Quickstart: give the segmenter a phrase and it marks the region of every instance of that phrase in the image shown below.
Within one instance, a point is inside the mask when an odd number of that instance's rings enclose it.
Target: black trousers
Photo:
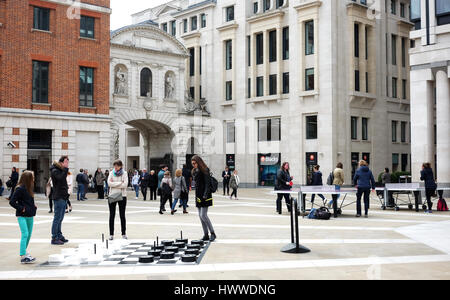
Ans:
[[[103,185],[98,185],[96,186],[98,195],[98,199],[104,199],[104,189]]]
[[[232,192],[230,197],[233,197],[233,194],[237,199],[237,187],[236,189],[232,189]]]
[[[157,187],[150,187],[150,200],[157,200]]]
[[[109,204],[109,208],[110,214],[109,223],[110,235],[114,235],[114,225],[117,203],[119,206],[119,212],[121,224],[121,229],[122,235],[126,235],[126,220],[125,213],[127,201],[127,197],[123,197],[123,199],[124,200]]]
[[[162,210],[164,209],[167,202],[167,200],[169,200],[170,208],[171,210],[172,208],[172,196],[161,196],[161,200],[160,211],[164,211]]]
[[[146,186],[141,186],[141,190],[144,200],[145,202],[147,198],[147,191],[148,187]]]
[[[433,204],[431,200],[431,197],[435,194],[436,190],[437,189],[431,188],[433,189],[426,188],[425,190],[427,203],[428,205],[428,210],[432,210],[432,206]]]
[[[289,194],[285,194],[279,193],[278,195],[277,193],[277,198],[276,202],[277,212],[281,213],[282,211],[282,205],[281,201],[283,197],[285,198],[285,202],[288,210],[290,213],[291,209],[290,196]]]
[[[229,195],[230,188],[229,183],[230,185],[230,181],[228,180],[224,180],[223,183],[223,192],[225,196],[225,194]]]
[[[370,188],[358,188],[357,195],[356,193],[357,199],[357,214],[360,215],[361,215],[361,200],[362,196],[364,196],[364,200],[365,214],[366,216],[368,213],[368,211],[370,207],[370,202],[369,204],[370,198]]]

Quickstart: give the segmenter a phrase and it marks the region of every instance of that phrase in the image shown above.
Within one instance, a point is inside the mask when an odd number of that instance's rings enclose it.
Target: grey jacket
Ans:
[[[179,176],[181,177],[175,177],[173,181],[174,183],[174,198],[179,199],[182,191],[187,191],[187,187],[185,179],[183,176]]]

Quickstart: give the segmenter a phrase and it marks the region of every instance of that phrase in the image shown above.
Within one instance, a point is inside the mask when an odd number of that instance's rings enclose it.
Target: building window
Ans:
[[[359,70],[355,70],[355,91],[360,91],[360,74]]]
[[[251,78],[248,78],[247,91],[247,98],[251,98]]]
[[[256,65],[263,64],[264,59],[263,42],[263,34],[261,33],[256,35]]]
[[[227,122],[227,143],[235,143],[235,122]]]
[[[411,22],[415,24],[415,28],[416,30],[420,30],[421,28],[421,0],[411,0],[410,11],[410,18]],[[448,2],[445,0],[441,2]]]
[[[95,25],[95,18],[85,16],[81,16],[80,19],[80,36],[83,37],[90,38],[94,39],[95,37],[94,33]]]
[[[368,140],[368,119],[366,118],[362,118],[362,140]]]
[[[392,156],[392,172],[396,172],[398,171],[399,159],[399,154],[397,153],[393,153]]]
[[[194,76],[195,74],[195,48],[190,48],[189,50],[190,56],[190,60],[189,58],[190,64],[189,64],[190,66],[189,70],[190,72],[190,76]]]
[[[358,118],[356,117],[351,117],[351,139],[353,140],[357,140],[358,137],[357,132],[358,122]]]
[[[199,74],[202,75],[202,47],[199,47]]]
[[[397,37],[396,35],[392,35],[392,41],[391,45],[392,53],[392,65],[397,65]]]
[[[251,36],[247,36],[247,56],[248,66],[251,66]]]
[[[284,27],[283,30],[282,35],[283,41],[282,45],[283,55],[283,60],[288,60],[289,58],[289,27]]]
[[[188,29],[188,23],[187,19],[183,19],[183,33],[187,33]]]
[[[264,0],[264,12],[270,10],[271,2],[271,0]]]
[[[32,86],[33,84],[32,94],[33,92],[32,99],[32,103],[48,103],[48,92],[49,70],[49,62],[33,61],[33,79]]]
[[[355,57],[359,57],[359,25],[360,24],[356,23],[354,25],[354,47]]]
[[[195,16],[191,18],[191,31],[197,30],[197,16]]]
[[[284,0],[276,0],[276,8],[279,8],[283,6],[284,4]]]
[[[162,26],[162,28],[161,28],[164,32],[168,32],[168,28],[167,23],[163,23]]]
[[[366,93],[369,93],[369,75],[367,71],[365,74]]]
[[[279,118],[272,118],[274,119],[270,119],[258,120],[258,141],[280,141],[281,135],[281,119]]]
[[[84,67],[80,67],[80,106],[94,107],[93,106],[94,83],[94,69],[92,68]]]
[[[396,15],[397,9],[397,1],[395,0],[391,0],[391,14]]]
[[[261,76],[256,78],[256,91],[257,97],[261,97],[264,96],[264,78]]]
[[[226,22],[233,21],[234,19],[234,6],[231,6],[226,8]]]
[[[309,55],[314,54],[314,21],[309,21],[305,23],[305,39],[306,37],[305,43],[306,47],[305,48],[305,55]]]
[[[254,14],[257,14],[258,12],[259,7],[258,6],[258,2],[254,2],[253,5],[253,10]]]
[[[392,142],[397,142],[397,121],[392,121]]]
[[[450,24],[450,2],[447,0],[436,0],[436,13],[438,26],[444,25],[446,24]]]
[[[195,87],[190,87],[189,92],[192,99],[196,98],[195,97]]]
[[[400,3],[400,16],[403,18],[407,17],[406,16],[406,12],[405,5],[404,3]]]
[[[275,30],[269,32],[269,62],[275,62],[277,59],[277,40],[276,35],[277,37],[277,31]]]
[[[310,68],[305,70],[305,90],[308,91],[312,91],[315,89],[314,82],[314,68]]]
[[[277,75],[270,75],[269,78],[269,94],[272,95],[276,95],[277,91]]]
[[[402,154],[401,157],[401,170],[402,172],[406,172],[407,167],[408,163],[408,154]]]
[[[141,89],[140,96],[143,97],[152,97],[152,73],[150,69],[148,68],[143,68],[140,75],[140,91]]]
[[[406,132],[407,122],[401,122],[401,141],[402,143],[406,143]]]
[[[50,20],[50,9],[46,8],[38,7],[34,7],[33,26],[34,29],[42,30],[44,31],[48,31],[50,30],[49,26]]]
[[[206,26],[206,14],[201,14],[200,19],[201,17],[201,28],[205,28]]]
[[[407,80],[402,80],[402,89],[403,99],[407,99]]]
[[[397,98],[398,94],[397,93],[397,80],[398,82],[397,78],[393,77],[392,80],[392,98]]]
[[[226,101],[228,101],[232,100],[232,81],[227,81],[226,84]]]
[[[406,48],[407,40],[406,38],[402,38],[401,40],[402,46],[401,44],[402,50],[401,49],[402,55],[402,67],[406,68],[406,50],[407,50]]]
[[[306,116],[306,139],[317,139],[317,116]]]
[[[285,72],[287,73],[283,73],[283,94],[288,94],[289,92],[289,72]]]
[[[171,26],[171,32],[172,36],[176,36],[176,21],[172,21],[170,22]]]
[[[226,66],[226,70],[231,70],[232,68],[232,40],[229,40],[225,41],[225,54]]]
[[[365,58],[367,61],[368,57],[368,50],[369,52],[368,47],[368,29],[369,31],[368,27],[365,27]]]

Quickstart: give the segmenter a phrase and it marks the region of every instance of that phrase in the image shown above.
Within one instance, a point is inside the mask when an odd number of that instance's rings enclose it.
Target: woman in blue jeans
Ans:
[[[375,188],[375,182],[374,177],[368,166],[367,161],[361,160],[359,164],[360,168],[357,170],[353,179],[355,185],[357,189],[357,212],[356,217],[361,217],[361,198],[364,194],[365,218],[368,218],[368,212],[370,204],[370,194],[371,188],[374,192]]]
[[[132,179],[132,185],[134,189],[136,195],[135,200],[137,200],[139,196],[139,186],[140,176],[138,171],[136,170]]]
[[[20,250],[21,264],[30,264],[34,263],[36,259],[31,256],[27,251],[33,229],[34,217],[36,214],[37,208],[34,201],[34,173],[30,171],[24,171],[18,183],[18,187],[13,194],[9,203],[12,207],[16,209],[16,214],[21,232]]]

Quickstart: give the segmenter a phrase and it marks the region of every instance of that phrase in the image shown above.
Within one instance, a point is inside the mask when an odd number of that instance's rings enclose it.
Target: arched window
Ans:
[[[152,97],[152,73],[150,69],[146,68],[144,68],[141,72],[140,77],[141,91],[140,96],[143,97]]]

